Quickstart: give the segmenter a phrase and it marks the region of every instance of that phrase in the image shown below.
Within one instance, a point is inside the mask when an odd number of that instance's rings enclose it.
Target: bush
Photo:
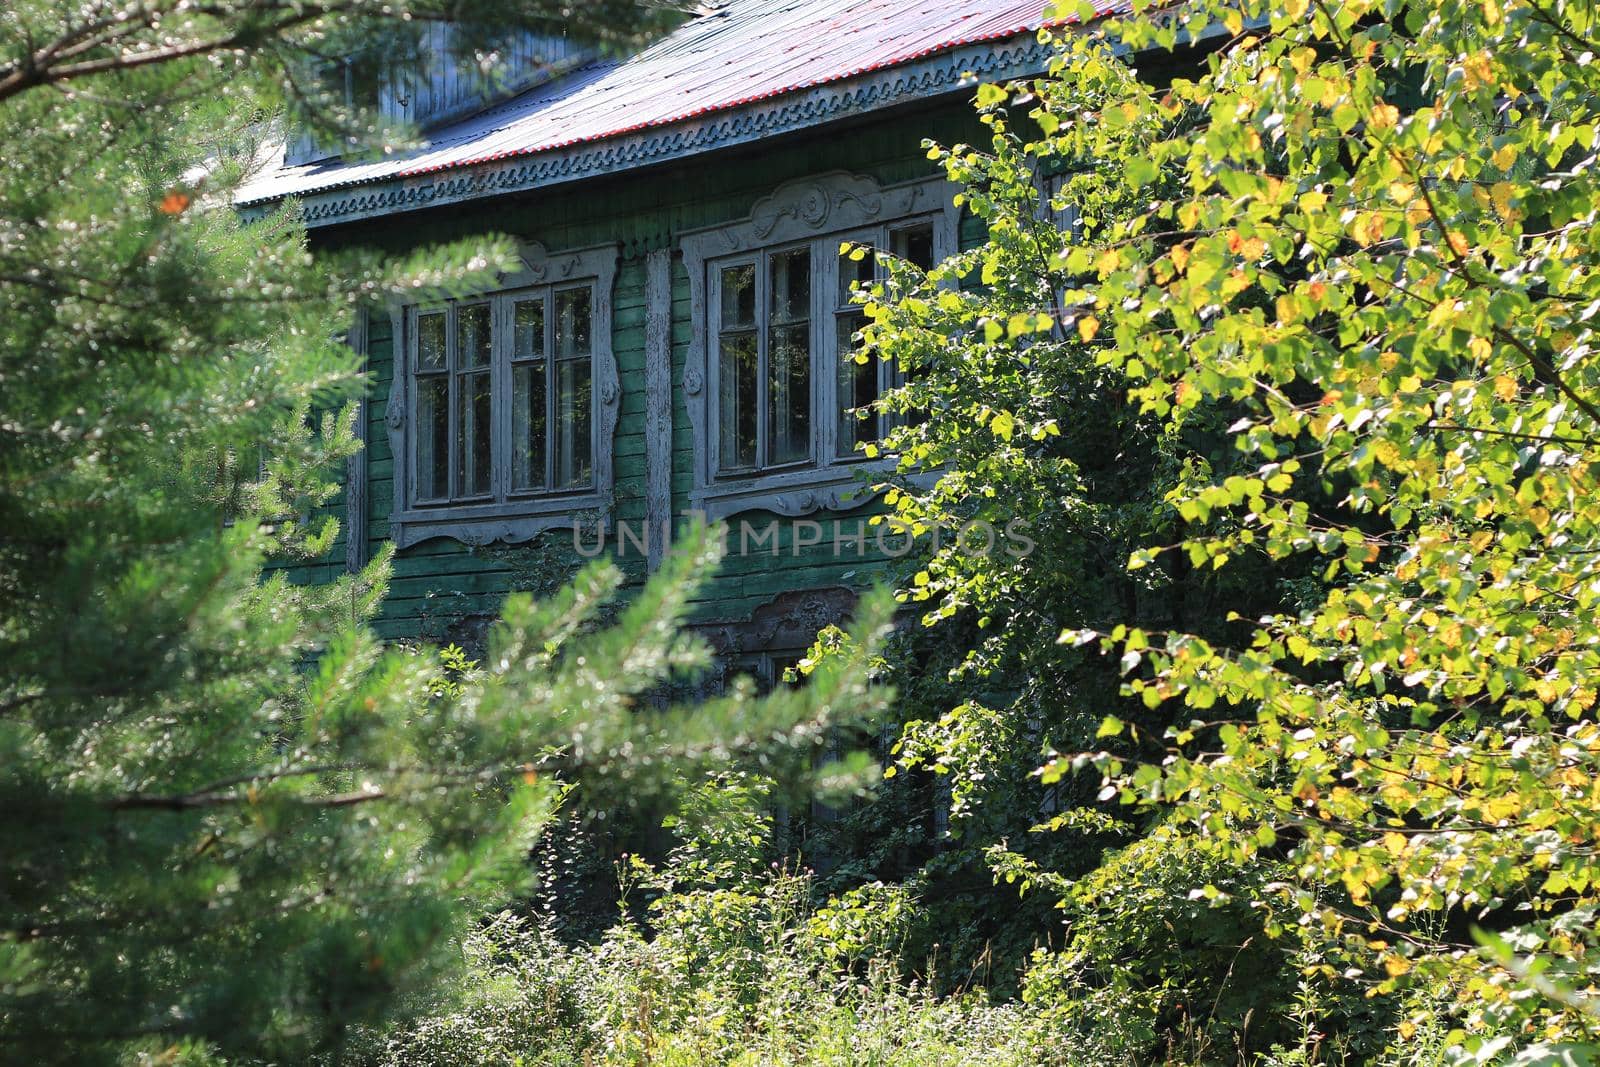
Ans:
[[[625,896],[654,895],[639,915],[631,910],[595,945],[565,945],[547,928],[504,912],[464,940],[467,965],[453,1003],[386,1041],[373,1040],[366,1055],[391,1067],[437,1064],[654,1065],[758,1064],[1033,1065],[1088,1062],[1069,1055],[1064,1026],[1028,1004],[994,1005],[980,991],[939,998],[926,983],[907,980],[899,950],[916,900],[901,887],[865,886],[815,907],[810,873],[761,860],[770,839],[770,820],[755,807],[766,795],[761,782],[730,774],[693,791],[674,827],[682,842],[659,868],[632,857],[621,870]]]

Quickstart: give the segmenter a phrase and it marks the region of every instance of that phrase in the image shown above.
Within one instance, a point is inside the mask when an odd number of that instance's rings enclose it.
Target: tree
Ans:
[[[1244,471],[1189,471],[1169,497],[1185,529],[1131,553],[1133,571],[1170,561],[1218,571],[1316,560],[1324,575],[1302,609],[1245,616],[1242,636],[1124,625],[1068,628],[1061,639],[1116,655],[1127,695],[1166,718],[1158,761],[1105,752],[1049,761],[1046,782],[1093,765],[1112,796],[1164,812],[1173,829],[1244,872],[1263,864],[1280,874],[1268,885],[1198,889],[1222,907],[1241,891],[1270,936],[1292,941],[1310,976],[1333,994],[1390,1005],[1397,1042],[1434,1027],[1440,1043],[1479,1060],[1561,1054],[1600,1038],[1593,998],[1597,755],[1595,553],[1600,544],[1593,475],[1600,438],[1600,364],[1593,357],[1596,90],[1592,14],[1584,5],[1512,1],[1465,5],[1287,3],[1212,4],[1178,17],[1126,19],[1105,32],[1135,50],[1220,34],[1225,43],[1194,77],[1155,87],[1134,77],[1102,37],[1066,40],[1052,78],[1003,95],[1039,126],[1025,153],[1041,161],[1089,161],[1121,183],[1140,211],[1088,215],[1081,236],[1056,243],[1050,266],[1072,277],[1055,310],[989,326],[1021,335],[1063,327],[1094,348],[1099,365],[1120,374],[1138,410],[1178,434],[1223,406],[1238,412],[1227,428]],[[1103,733],[1150,742],[1149,724],[1132,715],[1108,719]],[[1025,411],[994,413],[1021,440],[1049,429]]]
[[[451,960],[450,936],[527,881],[526,845],[560,803],[610,805],[668,792],[673,779],[759,751],[800,774],[832,722],[877,705],[858,664],[833,670],[807,689],[655,710],[660,685],[706,663],[706,649],[677,631],[696,576],[716,564],[712,535],[694,530],[660,577],[602,624],[621,578],[601,564],[546,604],[512,597],[482,665],[422,648],[385,646],[365,627],[387,579],[387,557],[329,587],[301,588],[262,573],[266,561],[322,553],[338,527],[308,518],[337,492],[327,469],[353,450],[350,403],[364,386],[355,354],[337,341],[360,306],[403,292],[461,293],[486,284],[512,261],[509,241],[484,241],[428,252],[398,266],[358,252],[311,260],[292,212],[243,228],[230,211],[230,190],[276,115],[290,105],[334,136],[351,136],[353,114],[320,106],[314,64],[354,40],[405,38],[412,22],[451,16],[470,43],[569,13],[545,4],[255,3],[7,6],[0,78],[0,476],[0,854],[0,1049],[18,1062],[105,1062],[141,1050],[300,1061],[339,1050],[351,1025],[375,1022]],[[614,39],[650,24],[659,11],[618,1],[572,27]],[[823,772],[846,784],[860,778],[860,759]],[[883,618],[868,605],[861,616],[868,632]]]
[[[1594,470],[1600,441],[1600,362],[1592,356],[1596,253],[1594,14],[1583,5],[1522,0],[1465,5],[1284,2],[1199,5],[1178,15],[1142,13],[1063,39],[1049,78],[980,94],[998,127],[994,146],[937,152],[988,226],[989,244],[919,282],[877,294],[869,340],[913,371],[908,406],[981,423],[972,450],[953,449],[914,424],[900,440],[905,470],[946,463],[943,496],[908,481],[895,507],[910,522],[992,489],[1008,505],[1031,480],[1072,491],[1081,471],[1058,463],[1052,442],[1071,434],[1048,376],[1032,377],[1075,344],[1133,409],[1108,409],[1186,447],[1216,429],[1229,443],[1224,463],[1176,453],[1164,494],[1170,510],[1133,535],[1124,582],[1196,571],[1285,584],[1284,602],[1264,609],[1233,591],[1209,621],[1124,617],[1063,626],[1061,648],[1105,653],[1125,678],[1097,733],[1120,748],[1048,758],[1040,778],[1068,785],[1090,773],[1106,799],[1139,806],[1164,827],[1137,847],[1200,850],[1196,899],[1254,915],[1264,936],[1283,944],[1309,983],[1305,1055],[1316,1056],[1315,1032],[1355,1026],[1355,1005],[1370,1004],[1383,1031],[1363,1055],[1422,1041],[1475,1061],[1567,1055],[1600,1039],[1593,996],[1597,755]],[[1024,620],[1006,596],[1036,579],[1025,569],[936,557],[909,590],[956,619],[970,606],[999,625]],[[1002,856],[1003,871],[1115,915],[1129,893],[1114,877],[1060,886],[1048,871]],[[1018,202],[1037,174],[1067,174],[1054,208],[1081,210],[1081,228],[1044,234]],[[1212,39],[1216,49],[1185,76],[1145,78],[1161,51]],[[964,394],[939,363],[984,369],[990,392]],[[946,737],[928,754],[958,766]],[[1175,956],[1154,964],[1158,977],[1185,964]]]
[[[922,853],[916,879],[933,913],[927,920],[957,982],[975,965],[1009,988],[1042,942],[1064,951],[1026,983],[1075,1017],[1108,1059],[1159,1057],[1168,1035],[1196,1027],[1220,1045],[1265,1049],[1279,1036],[1295,981],[1289,951],[1265,938],[1248,907],[1212,910],[1187,898],[1211,876],[1265,885],[1271,868],[1231,873],[1213,850],[1168,842],[1148,813],[1119,813],[1098,801],[1099,775],[1037,775],[1045,753],[1094,747],[1111,715],[1137,721],[1141,736],[1121,735],[1119,755],[1158,759],[1166,714],[1120,696],[1117,661],[1059,639],[1063,630],[1184,629],[1220,642],[1248,640],[1250,630],[1227,615],[1275,612],[1317,583],[1304,566],[1256,563],[1217,570],[1177,559],[1132,572],[1125,565],[1131,551],[1182,537],[1186,522],[1168,502],[1190,479],[1248,472],[1226,429],[1242,413],[1227,401],[1195,409],[1180,427],[1130,401],[1126,375],[1101,360],[1096,324],[1073,317],[1061,299],[1077,282],[1062,254],[1115,221],[1144,218],[1152,189],[1130,187],[1119,164],[1099,163],[1040,136],[1060,124],[1056,109],[1096,114],[1142,81],[1162,83],[1204,61],[1191,49],[1178,57],[1145,57],[1137,74],[1120,60],[1014,89],[982,87],[977,107],[989,137],[973,145],[931,146],[986,239],[927,272],[891,259],[885,280],[862,295],[870,321],[858,357],[894,360],[906,383],[883,402],[899,417],[885,447],[898,458],[882,519],[934,548],[905,558],[900,594],[925,624],[895,638],[897,711],[906,722],[885,800],[855,815],[868,840],[911,842],[895,808],[911,804],[931,772],[948,796],[950,840]],[[1049,887],[1017,906],[1016,886]],[[1158,180],[1175,191],[1183,175],[1175,169]],[[1206,1005],[1207,1018],[1191,1019],[1185,1006]]]

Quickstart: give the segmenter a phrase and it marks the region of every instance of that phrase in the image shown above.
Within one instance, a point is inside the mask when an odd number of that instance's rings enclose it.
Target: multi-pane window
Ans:
[[[595,406],[593,357],[595,328],[592,284],[522,290],[413,311],[413,502],[417,506],[503,502],[521,497],[586,490],[593,484]]]
[[[811,458],[811,384],[812,364],[811,250],[800,247],[719,268],[716,284],[719,298],[718,365],[720,420],[720,462],[724,472],[751,471],[808,462]]]
[[[882,267],[871,254],[855,260],[839,252],[844,241],[887,250],[926,269],[934,262],[934,221],[925,219],[828,236],[710,263],[711,369],[715,379],[714,405],[715,477],[741,477],[861,458],[860,444],[878,439],[887,427],[880,415],[870,410],[884,390],[894,385],[894,369],[867,352],[864,361],[856,359],[856,334],[866,322],[860,306],[851,302],[852,288],[880,276]]]

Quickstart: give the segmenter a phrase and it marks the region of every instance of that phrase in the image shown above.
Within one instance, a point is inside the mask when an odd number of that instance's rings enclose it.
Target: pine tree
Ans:
[[[509,242],[482,241],[432,251],[400,265],[355,253],[312,260],[292,213],[243,227],[230,210],[229,191],[286,108],[335,137],[392,135],[319,94],[309,70],[353,41],[414,42],[416,23],[451,14],[469,44],[569,14],[558,5],[375,3],[60,4],[22,0],[0,18],[0,539],[0,1057],[12,1062],[110,1062],[139,1051],[295,1062],[338,1050],[351,1026],[378,1021],[451,961],[449,937],[525,881],[527,844],[569,793],[596,806],[671,789],[671,780],[760,749],[804,769],[831,720],[867,710],[878,700],[852,665],[760,701],[741,693],[696,706],[639,710],[640,698],[706,663],[707,649],[679,631],[695,578],[717,563],[716,537],[701,529],[610,625],[597,619],[619,592],[618,571],[600,563],[548,603],[511,598],[481,667],[422,648],[386,646],[366,626],[388,577],[386,554],[358,575],[315,589],[264,576],[266,562],[325,552],[338,528],[306,518],[337,492],[330,470],[354,449],[351,402],[365,386],[356,355],[337,340],[358,308],[394,292],[455,294],[487,285],[512,256]],[[590,8],[572,33],[622,43],[664,17],[658,9],[618,0]]]

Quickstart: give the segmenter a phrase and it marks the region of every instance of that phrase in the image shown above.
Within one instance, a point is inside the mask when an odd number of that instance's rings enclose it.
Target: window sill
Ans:
[[[872,461],[843,461],[825,466],[783,471],[749,477],[719,479],[690,493],[691,506],[711,520],[719,520],[742,512],[760,510],[791,517],[809,514],[820,510],[849,511],[865,505],[879,494],[873,483],[876,477],[893,470],[893,460]]]
[[[450,538],[465,544],[477,546],[493,543],[523,543],[550,529],[581,527],[591,538],[597,525],[605,524],[609,516],[610,500],[606,494],[590,492],[543,498],[513,500],[502,503],[474,503],[407,509],[396,513],[391,520],[390,539],[401,549],[434,538]]]

